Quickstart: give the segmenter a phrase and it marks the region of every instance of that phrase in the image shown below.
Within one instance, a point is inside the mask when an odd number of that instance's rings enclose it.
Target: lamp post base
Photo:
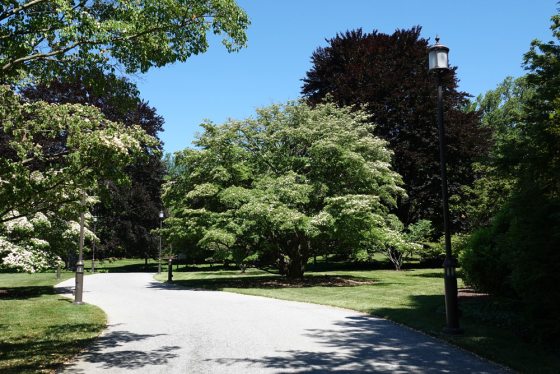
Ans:
[[[459,326],[459,318],[458,295],[456,270],[456,262],[452,256],[448,255],[444,262],[444,275],[445,297],[446,319],[447,324],[444,331],[450,334],[458,334],[462,332]]]
[[[445,326],[442,330],[442,332],[448,335],[462,335],[464,332],[465,331],[461,328],[452,328]]]
[[[172,266],[172,259],[171,256],[168,260],[168,277],[167,281],[168,283],[172,283],[173,279]]]
[[[82,261],[80,261],[76,264],[75,285],[75,297],[74,304],[79,305],[83,304],[82,298],[83,292],[83,287],[84,269],[84,265]]]

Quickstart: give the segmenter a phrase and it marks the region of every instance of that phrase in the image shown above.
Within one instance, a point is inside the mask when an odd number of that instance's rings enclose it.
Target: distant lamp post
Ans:
[[[459,318],[458,301],[456,267],[456,262],[452,255],[451,246],[449,210],[448,203],[448,192],[446,170],[445,137],[445,132],[443,120],[443,102],[442,75],[449,70],[448,61],[448,56],[449,48],[439,43],[439,37],[436,37],[436,44],[429,48],[429,71],[435,73],[437,80],[437,121],[439,132],[439,143],[440,163],[442,194],[442,203],[444,224],[445,246],[446,255],[443,265],[444,271],[446,319],[447,324],[445,330],[449,334],[457,334],[462,332],[459,326]]]
[[[84,235],[84,214],[83,209],[80,215],[80,220],[79,227],[80,225],[79,240],[79,253],[78,262],[76,263],[75,286],[75,297],[74,304],[83,304],[82,295],[83,297],[83,288],[84,266],[83,257]],[[82,210],[85,206],[85,193],[82,193],[82,198],[81,200]]]
[[[164,216],[164,212],[162,211],[159,212],[160,224],[159,243],[159,247],[158,266],[158,274],[162,273],[161,272],[161,268],[162,248],[162,238],[161,236],[162,224]]]
[[[94,273],[95,271],[95,256],[96,242],[97,241],[93,240],[92,249],[92,261],[91,272]],[[93,232],[94,236],[96,234],[96,230],[97,218],[96,216],[93,216],[92,221],[93,219]]]

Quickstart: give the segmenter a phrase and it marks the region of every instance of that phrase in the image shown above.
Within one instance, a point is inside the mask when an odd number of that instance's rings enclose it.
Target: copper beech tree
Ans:
[[[376,126],[372,133],[387,141],[390,149],[394,152],[393,161],[394,168],[402,177],[409,198],[399,200],[396,214],[406,225],[421,219],[428,219],[437,227],[441,227],[441,186],[439,173],[438,138],[436,119],[436,86],[434,77],[429,74],[427,61],[429,41],[420,36],[421,27],[397,30],[392,35],[374,31],[367,33],[359,29],[339,34],[328,40],[327,46],[318,48],[311,57],[312,66],[305,76],[302,92],[308,102],[315,104],[327,99],[339,104],[359,108],[363,106]],[[449,188],[453,203],[463,199],[462,186],[472,184],[475,175],[471,167],[473,161],[487,152],[489,131],[480,126],[479,112],[465,110],[468,103],[468,94],[457,90],[456,68],[452,68],[443,78],[445,123],[447,136],[447,155]],[[455,229],[466,228],[469,218],[459,209],[453,212],[452,217]]]

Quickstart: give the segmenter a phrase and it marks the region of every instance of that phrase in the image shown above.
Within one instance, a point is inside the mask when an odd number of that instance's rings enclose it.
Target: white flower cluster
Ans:
[[[33,182],[37,182],[38,183],[44,180],[44,177],[42,173],[38,171],[34,171],[30,174],[30,178]]]
[[[29,233],[33,231],[34,227],[32,223],[24,216],[22,217],[14,218],[8,221],[4,222],[4,228],[8,234],[15,233],[15,232],[20,233]],[[16,211],[13,211],[7,214],[12,217],[17,217],[20,213]]]
[[[44,213],[39,212],[35,214],[35,215],[30,221],[31,223],[34,227],[38,226],[47,227],[51,228],[51,223],[49,219]]]
[[[59,257],[52,258],[45,251],[28,246],[24,247],[13,244],[4,237],[0,237],[0,267],[4,267],[23,272],[33,273],[47,269],[51,267],[61,260]],[[48,243],[40,239],[36,239],[36,244],[44,246],[48,246]]]
[[[76,240],[79,238],[80,230],[80,224],[75,221],[68,221],[68,228],[63,232],[63,236],[65,239]],[[86,227],[84,227],[84,238],[88,240],[99,241],[96,235],[90,230]]]
[[[30,244],[35,248],[41,249],[45,249],[49,247],[51,245],[46,240],[35,238],[31,238],[30,240]]]
[[[67,237],[71,237],[78,236],[80,232],[80,225],[78,222],[74,221],[68,221],[68,227],[66,231],[65,229],[64,236]]]
[[[106,147],[114,150],[120,153],[127,154],[129,153],[129,150],[136,150],[140,148],[140,144],[136,139],[131,136],[127,134],[121,134],[119,136],[112,134],[108,134],[104,133],[99,136],[102,145]]]
[[[311,224],[317,227],[327,227],[332,225],[334,220],[334,219],[331,214],[327,213],[329,212],[322,211],[318,213],[318,214],[311,217]]]

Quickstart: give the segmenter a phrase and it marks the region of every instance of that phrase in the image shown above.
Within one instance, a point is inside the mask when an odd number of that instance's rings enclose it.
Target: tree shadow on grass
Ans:
[[[417,273],[411,275],[415,277],[434,278],[443,278],[444,274],[443,270],[439,271],[436,271],[428,273]]]
[[[377,308],[369,313],[396,321],[401,321],[407,325],[463,347],[484,357],[506,363],[523,372],[560,373],[560,357],[557,349],[538,344],[527,340],[527,329],[521,318],[519,305],[516,301],[498,299],[485,294],[474,293],[459,289],[459,304],[460,324],[464,331],[461,335],[449,335],[442,332],[445,325],[445,304],[443,295],[418,295],[410,296],[409,308]]]
[[[34,373],[40,371],[54,371],[64,359],[67,358],[68,354],[77,353],[92,343],[95,338],[79,338],[85,334],[90,337],[95,334],[100,330],[99,324],[91,323],[84,324],[58,325],[49,327],[38,336],[23,336],[0,341],[0,364],[3,373]],[[68,333],[72,338],[68,340],[63,340],[59,338],[62,336],[67,336]]]
[[[275,355],[251,358],[220,358],[216,360],[209,360],[225,366],[239,365],[241,367],[254,366],[274,369],[279,373],[368,373],[372,372],[391,373],[439,373],[443,372],[464,373],[504,373],[502,369],[477,358],[475,356],[450,346],[425,335],[381,319],[365,316],[351,316],[335,324],[331,329],[308,329],[305,335],[314,345],[314,350],[297,350],[281,351]]]
[[[262,276],[215,277],[213,278],[182,280],[174,280],[171,285],[182,288],[191,289],[218,290],[222,290],[226,288],[251,288],[268,289],[291,288],[324,287],[350,287],[376,284],[376,281],[370,278],[363,278],[343,275],[339,276],[317,275],[309,275],[301,280],[292,280],[281,276],[267,275]],[[170,288],[170,283],[151,282],[149,288]]]
[[[0,287],[0,300],[21,300],[38,297],[44,295],[50,295],[55,293],[55,292],[52,286],[24,286],[20,287]]]
[[[96,367],[103,370],[136,369],[151,365],[164,365],[171,359],[178,357],[178,354],[173,352],[181,348],[176,346],[161,346],[152,350],[138,350],[126,349],[127,344],[160,336],[165,334],[138,334],[126,331],[113,331],[100,337],[84,352],[79,355],[78,360],[94,364],[99,364]],[[87,371],[76,366],[76,364],[71,364],[66,367],[64,373],[86,373]]]

